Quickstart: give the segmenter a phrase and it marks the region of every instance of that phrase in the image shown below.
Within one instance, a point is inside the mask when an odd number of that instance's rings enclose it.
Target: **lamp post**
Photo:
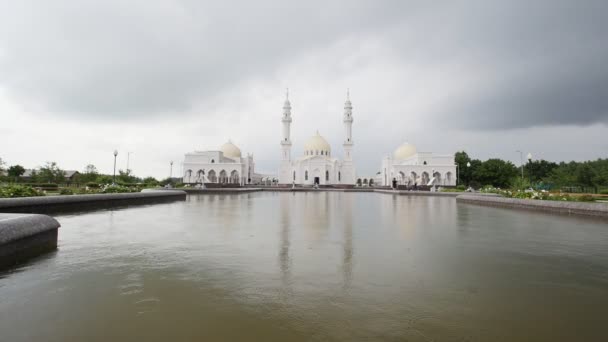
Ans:
[[[521,176],[522,181],[524,176],[523,173],[523,152],[519,150],[515,151],[519,153],[520,153],[520,159],[521,175]]]
[[[130,154],[134,153],[132,152],[127,152],[127,164],[126,169],[127,175],[130,175],[129,163],[130,159]]]
[[[115,180],[116,168],[116,160],[118,152],[117,150],[114,150],[113,154],[114,156],[114,162],[113,179],[113,184],[116,184]]]
[[[169,178],[171,182],[172,175],[172,171],[173,161],[170,161],[170,176]]]

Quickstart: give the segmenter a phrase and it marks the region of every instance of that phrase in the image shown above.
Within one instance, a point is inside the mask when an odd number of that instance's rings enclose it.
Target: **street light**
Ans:
[[[116,150],[115,149],[113,153],[114,157],[114,163],[113,180],[113,184],[116,184],[115,180],[116,168],[116,158],[118,154],[118,151]]]
[[[521,176],[522,181],[524,176],[523,173],[523,152],[519,150],[515,151],[519,153],[520,153],[520,159],[521,175]]]
[[[170,161],[170,176],[169,178],[171,182],[172,175],[172,171],[173,161]]]

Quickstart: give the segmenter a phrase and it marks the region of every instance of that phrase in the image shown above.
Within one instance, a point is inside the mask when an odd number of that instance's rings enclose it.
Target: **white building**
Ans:
[[[242,157],[241,150],[229,140],[217,151],[197,151],[185,154],[183,167],[184,171],[183,182],[191,184],[200,183],[229,183],[242,185],[261,182],[262,176],[255,173],[255,164],[253,160],[253,156],[249,154],[245,157]]]
[[[352,128],[353,119],[352,114],[352,105],[348,95],[345,103],[343,120],[345,127],[346,138],[343,144],[344,160],[339,160],[332,157],[331,146],[318,132],[304,144],[304,155],[297,159],[292,159],[291,154],[292,143],[290,137],[290,126],[292,121],[291,112],[291,106],[287,95],[283,108],[283,137],[281,141],[281,158],[279,170],[279,184],[286,184],[311,185],[317,184],[322,185],[355,185],[355,171],[352,156],[353,149]]]
[[[388,186],[392,186],[394,180],[400,185],[406,185],[410,186],[417,185],[444,185],[451,186],[456,185],[456,167],[454,155],[440,155],[428,152],[417,152],[416,147],[411,144],[405,143],[395,150],[393,154],[386,157],[382,160],[382,168],[380,173],[376,179],[376,182],[380,181],[382,185]]]

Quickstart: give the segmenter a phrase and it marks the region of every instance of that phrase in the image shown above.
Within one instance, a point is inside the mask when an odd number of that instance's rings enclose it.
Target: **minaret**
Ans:
[[[286,98],[283,107],[283,114],[282,118],[283,130],[283,136],[281,142],[281,158],[279,174],[279,183],[286,184],[291,184],[293,180],[289,177],[291,166],[291,148],[292,144],[290,138],[290,126],[292,121],[291,114],[291,106],[289,100],[289,93],[287,88],[286,93]]]
[[[286,98],[283,107],[283,114],[282,118],[283,130],[283,139],[281,140],[282,152],[282,156],[281,160],[285,160],[290,161],[291,142],[290,137],[290,125],[292,121],[291,114],[291,106],[289,100],[289,93],[287,88],[286,93]]]
[[[347,90],[347,97],[344,108],[344,116],[343,120],[345,127],[346,135],[346,139],[343,144],[344,148],[344,161],[352,161],[352,150],[353,146],[352,133],[352,125],[353,121],[352,112],[352,105],[349,94],[349,90]]]
[[[347,97],[344,108],[344,115],[343,120],[345,127],[346,134],[346,138],[343,144],[344,152],[344,159],[342,163],[342,180],[339,182],[346,184],[355,184],[356,174],[355,168],[353,162],[353,157],[352,153],[353,149],[352,128],[353,119],[352,112],[352,106],[349,95],[349,91],[347,88]]]

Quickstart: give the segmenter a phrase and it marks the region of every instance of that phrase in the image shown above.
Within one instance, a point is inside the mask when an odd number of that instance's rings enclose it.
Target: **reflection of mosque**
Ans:
[[[354,253],[353,240],[353,223],[352,218],[353,194],[347,193],[324,193],[297,194],[291,193],[280,193],[280,242],[278,260],[283,286],[288,286],[292,281],[292,274],[294,261],[291,251],[291,240],[294,234],[294,227],[299,226],[300,220],[307,221],[307,218],[314,217],[314,222],[308,222],[306,227],[313,229],[304,233],[312,234],[311,239],[316,240],[322,239],[325,234],[330,233],[324,228],[340,227],[343,231],[342,254],[340,268],[343,280],[343,289],[351,286],[353,275],[353,257]],[[333,219],[329,213],[341,213]],[[304,208],[304,210],[290,210],[293,208]],[[332,196],[340,197],[332,200]],[[336,208],[329,208],[332,204]],[[296,216],[300,213],[304,216]],[[339,222],[343,224],[333,224]]]

